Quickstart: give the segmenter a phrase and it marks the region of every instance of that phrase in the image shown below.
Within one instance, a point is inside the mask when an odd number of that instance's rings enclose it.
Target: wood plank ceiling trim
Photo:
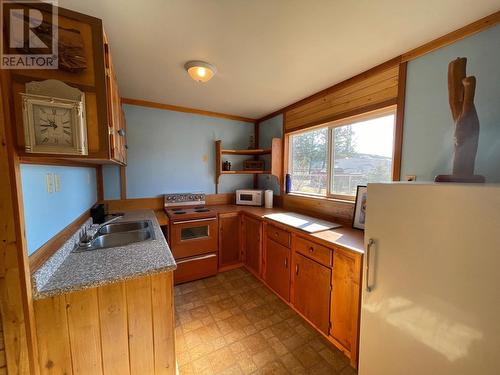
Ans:
[[[254,124],[257,120],[255,119],[239,116],[217,112],[209,111],[186,107],[179,106],[155,102],[137,99],[127,98],[121,97],[122,104],[126,104],[145,107],[167,110],[186,113],[189,113],[206,116],[219,118],[232,120],[250,123]]]

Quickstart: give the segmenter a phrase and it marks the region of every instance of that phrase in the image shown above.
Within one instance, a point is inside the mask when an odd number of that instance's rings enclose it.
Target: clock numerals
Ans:
[[[24,133],[25,131],[27,141],[25,147],[27,152],[34,153],[47,153],[76,154],[88,155],[86,133],[82,128],[85,124],[85,118],[77,109],[84,107],[83,102],[84,95],[81,92],[80,101],[76,100],[62,99],[45,97],[40,95],[28,94],[23,94]],[[45,89],[45,86],[52,88],[50,83],[41,82],[33,85],[37,87],[39,85]],[[68,87],[67,91],[73,95],[75,94],[75,89]]]

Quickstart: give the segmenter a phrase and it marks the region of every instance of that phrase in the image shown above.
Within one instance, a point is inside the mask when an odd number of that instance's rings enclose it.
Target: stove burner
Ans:
[[[208,212],[211,210],[204,208],[198,208],[200,209],[196,209],[193,211],[198,212]]]
[[[201,209],[205,209],[205,207],[203,206],[197,206],[193,208],[196,210]]]
[[[174,208],[171,210],[175,212],[176,211],[181,211],[184,209],[180,208]]]
[[[185,214],[186,212],[187,211],[182,211],[176,210],[175,209],[174,214],[178,215],[181,214]]]

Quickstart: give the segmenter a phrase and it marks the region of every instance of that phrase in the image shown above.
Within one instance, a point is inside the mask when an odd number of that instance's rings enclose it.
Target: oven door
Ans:
[[[175,222],[171,223],[170,243],[171,249],[175,259],[179,259],[217,251],[218,247],[218,241],[217,218],[204,218]]]

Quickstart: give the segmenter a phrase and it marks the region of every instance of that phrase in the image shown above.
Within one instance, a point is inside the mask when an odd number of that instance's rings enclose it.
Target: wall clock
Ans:
[[[50,153],[65,154],[88,155],[87,145],[84,109],[83,101],[63,99],[30,94],[21,94],[23,98],[23,114],[25,138],[25,148],[27,152],[34,153]]]

